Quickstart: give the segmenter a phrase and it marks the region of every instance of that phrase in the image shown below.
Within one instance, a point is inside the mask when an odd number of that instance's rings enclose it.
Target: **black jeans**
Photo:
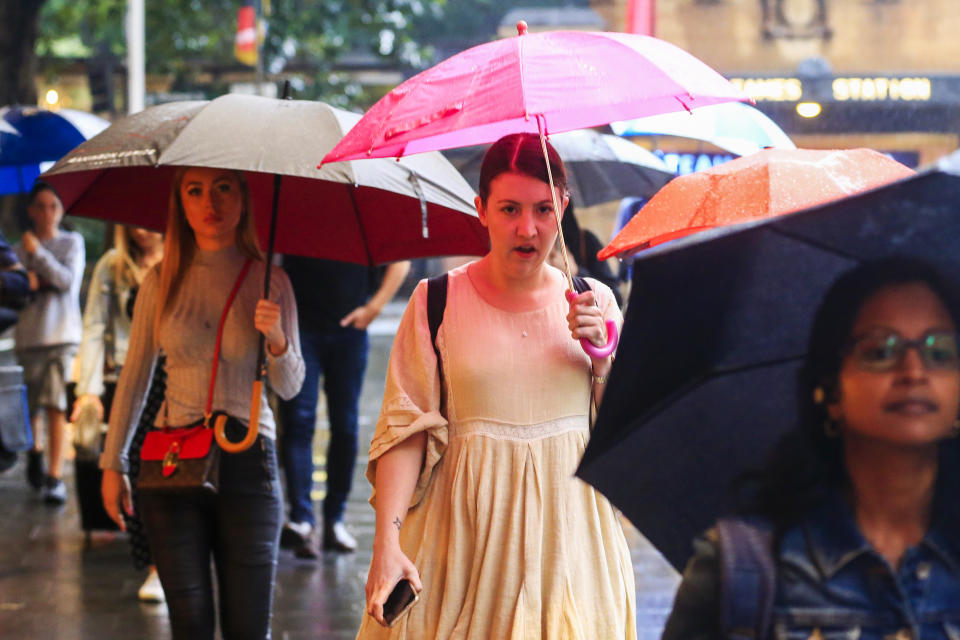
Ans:
[[[174,640],[213,640],[215,626],[215,607],[210,562],[213,557],[217,577],[221,632],[224,640],[270,638],[270,623],[282,510],[274,440],[260,436],[253,446],[238,455],[221,452],[219,495],[213,496],[140,495],[140,511],[166,597]],[[237,441],[242,435],[227,429],[231,440]]]

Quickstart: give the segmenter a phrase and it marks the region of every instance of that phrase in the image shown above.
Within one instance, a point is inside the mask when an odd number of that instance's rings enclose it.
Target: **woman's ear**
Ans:
[[[475,207],[481,224],[485,227],[487,226],[486,217],[485,207],[482,199],[479,195],[475,197]]]
[[[562,199],[561,204],[561,213],[560,217],[562,221],[563,216],[568,208],[569,203],[570,199],[569,193],[565,193]]]

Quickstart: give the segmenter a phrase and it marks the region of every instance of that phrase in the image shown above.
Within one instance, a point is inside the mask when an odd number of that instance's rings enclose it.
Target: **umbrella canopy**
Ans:
[[[737,101],[695,108],[691,111],[656,115],[626,121],[611,123],[612,130],[619,136],[665,135],[690,138],[704,141],[741,156],[755,153],[765,148],[795,149],[795,145],[777,124],[757,108]]]
[[[740,472],[761,468],[777,439],[796,422],[795,383],[816,307],[837,276],[860,262],[892,255],[921,257],[949,273],[960,274],[960,166],[954,172],[930,171],[825,205],[781,217],[712,230],[640,253],[634,263],[633,286],[621,342],[594,431],[577,474],[601,491],[629,517],[674,566],[682,569],[692,550],[690,541],[733,505],[730,487]]]
[[[599,259],[607,259],[709,228],[776,216],[847,196],[914,174],[911,169],[876,151],[865,149],[827,151],[799,149],[790,150],[766,149],[755,154],[734,160],[703,171],[678,177],[663,188],[637,213],[599,254]]]
[[[68,109],[53,111],[29,106],[0,107],[0,194],[21,193],[29,190],[35,180],[45,168],[87,139],[101,132],[109,126],[109,122],[92,114]]]
[[[277,251],[366,264],[437,255],[474,255],[486,252],[489,238],[476,217],[473,191],[458,172],[438,153],[403,160],[337,164],[317,170],[311,156],[317,147],[330,149],[360,117],[318,102],[283,100],[233,94],[210,101],[179,102],[156,106],[122,120],[74,150],[43,175],[59,190],[67,212],[162,230],[166,224],[171,178],[177,166],[202,166],[245,171],[250,184],[261,241],[267,238],[275,173],[285,176],[280,194]]]
[[[322,161],[327,162],[374,157],[397,157],[427,151],[490,143],[509,133],[538,132],[538,123],[549,134],[596,126],[623,119],[694,108],[703,105],[750,99],[733,85],[695,57],[669,43],[650,37],[624,33],[556,31],[527,34],[523,23],[518,36],[482,44],[455,55],[405,81],[376,103],[359,123]]]
[[[593,130],[583,129],[552,135],[550,141],[562,159],[567,172],[568,187],[574,202],[579,206],[590,206],[628,197],[640,197],[649,198],[675,176],[659,158],[649,151],[633,143],[613,135],[599,133]],[[462,163],[454,162],[474,189],[478,188],[480,170],[485,150],[478,150]]]

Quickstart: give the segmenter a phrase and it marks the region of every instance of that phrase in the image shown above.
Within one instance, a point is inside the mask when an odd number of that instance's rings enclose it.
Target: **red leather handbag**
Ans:
[[[214,432],[211,427],[213,415],[211,411],[224,324],[230,307],[251,265],[250,259],[243,267],[226,302],[219,324],[204,420],[199,423],[178,428],[164,427],[148,432],[140,452],[141,463],[137,483],[137,490],[142,493],[199,493],[216,494],[218,490],[220,449],[214,441]]]

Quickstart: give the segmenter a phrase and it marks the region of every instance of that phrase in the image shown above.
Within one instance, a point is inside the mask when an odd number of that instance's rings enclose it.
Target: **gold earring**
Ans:
[[[817,386],[813,391],[812,397],[814,404],[819,405],[823,405],[826,397],[825,392],[822,386]]]

